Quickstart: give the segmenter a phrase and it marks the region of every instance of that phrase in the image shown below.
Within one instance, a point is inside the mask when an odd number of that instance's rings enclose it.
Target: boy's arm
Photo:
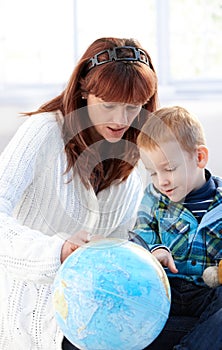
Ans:
[[[158,208],[159,198],[153,194],[152,185],[150,184],[145,190],[142,200],[137,213],[137,217],[135,225],[133,230],[134,234],[134,238],[137,235],[142,238],[148,246],[150,251],[154,250],[161,247],[166,249],[168,248],[162,245],[161,238],[159,234],[158,215]],[[133,237],[129,237],[132,239],[129,239],[133,241]]]
[[[150,251],[164,267],[168,267],[171,272],[176,273],[178,272],[169,248],[162,244],[161,238],[159,234],[158,215],[158,207],[159,199],[152,194],[151,185],[149,185],[146,189],[141,203],[137,214],[137,218],[135,226],[133,230],[129,232],[129,240],[130,240],[141,245]]]

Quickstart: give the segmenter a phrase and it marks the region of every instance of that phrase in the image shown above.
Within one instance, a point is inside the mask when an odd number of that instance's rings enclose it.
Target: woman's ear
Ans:
[[[205,168],[206,165],[208,161],[208,148],[204,145],[199,145],[197,148],[197,164],[199,168]]]
[[[88,93],[83,91],[82,90],[81,96],[82,94],[82,99],[87,99],[88,97]]]

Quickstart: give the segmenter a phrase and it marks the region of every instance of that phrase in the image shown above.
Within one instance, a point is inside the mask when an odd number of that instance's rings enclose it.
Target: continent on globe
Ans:
[[[63,333],[71,343],[80,349],[89,350],[141,350],[148,346],[159,334],[165,325],[169,314],[171,298],[169,281],[163,268],[154,256],[146,249],[132,242],[121,239],[108,238],[90,242],[79,248],[68,257],[61,266],[56,276],[53,287],[53,303],[57,322]]]
[[[65,320],[67,318],[68,314],[68,304],[66,301],[65,296],[62,290],[57,289],[54,294],[53,297],[53,304],[55,311],[59,313],[61,317]],[[61,286],[62,284],[65,288],[66,285],[64,281],[61,281]]]

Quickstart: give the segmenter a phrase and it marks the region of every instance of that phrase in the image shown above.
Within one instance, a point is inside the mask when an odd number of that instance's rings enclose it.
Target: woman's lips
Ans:
[[[118,137],[122,136],[127,129],[126,127],[121,128],[117,128],[107,127],[108,130],[110,134],[111,134],[116,137]]]

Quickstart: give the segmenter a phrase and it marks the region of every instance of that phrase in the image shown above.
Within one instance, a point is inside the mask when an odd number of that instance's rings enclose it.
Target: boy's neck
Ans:
[[[198,177],[197,180],[195,188],[192,190],[197,190],[199,189],[205,184],[207,180],[205,174],[205,169],[200,169],[200,172]]]

